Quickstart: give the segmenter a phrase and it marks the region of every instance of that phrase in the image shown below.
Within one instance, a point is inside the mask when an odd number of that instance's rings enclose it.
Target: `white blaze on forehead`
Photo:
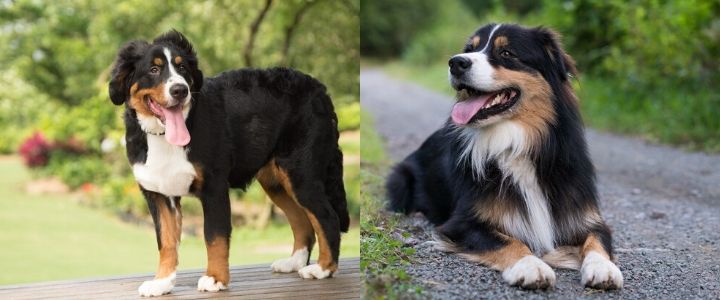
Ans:
[[[485,46],[484,45],[483,49],[478,52],[482,53],[486,53],[486,51],[488,47],[489,46],[493,36],[497,29],[501,27],[501,24],[498,24],[493,28],[488,36],[488,39]]]
[[[495,69],[493,67],[488,61],[488,56],[486,55],[486,51],[489,46],[495,32],[501,27],[500,23],[493,28],[488,36],[487,42],[482,51],[459,54],[453,57],[464,57],[470,59],[472,65],[470,69],[464,74],[462,82],[457,82],[448,70],[449,77],[454,86],[462,83],[471,86],[476,89],[490,91],[497,90],[501,88],[494,78]]]
[[[166,99],[172,99],[170,92],[170,88],[175,84],[180,84],[184,85],[189,88],[188,84],[184,77],[180,76],[175,69],[173,65],[173,62],[170,50],[166,47],[164,47],[163,52],[167,60],[170,73],[170,76],[167,81],[165,85],[165,93]],[[190,94],[188,93],[187,97],[183,100],[186,101],[190,98]]]

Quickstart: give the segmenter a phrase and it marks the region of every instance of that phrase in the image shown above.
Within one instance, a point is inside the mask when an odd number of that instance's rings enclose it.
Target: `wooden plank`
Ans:
[[[302,279],[295,273],[284,274],[272,273],[269,268],[268,264],[236,267],[231,268],[231,282],[228,290],[216,293],[198,292],[196,289],[197,279],[203,275],[204,270],[193,270],[179,272],[176,281],[176,285],[171,294],[160,297],[157,299],[211,299],[215,298],[256,299],[306,298],[310,297],[325,299],[359,299],[361,290],[359,263],[359,258],[340,259],[339,270],[332,278],[322,280]],[[0,286],[0,299],[138,299],[137,288],[143,281],[153,278],[153,274],[140,274],[90,279],[70,280],[16,285]]]

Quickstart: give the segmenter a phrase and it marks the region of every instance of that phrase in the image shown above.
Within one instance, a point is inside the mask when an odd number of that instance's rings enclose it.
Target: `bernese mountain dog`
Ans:
[[[576,73],[574,61],[562,50],[558,34],[544,28],[527,28],[516,25],[490,24],[479,29],[470,37],[462,52],[449,59],[449,82],[457,92],[457,100],[445,125],[430,136],[417,150],[396,166],[386,182],[391,210],[408,213],[420,212],[435,226],[440,248],[502,272],[502,277],[508,284],[530,289],[553,287],[557,278],[551,267],[580,269],[582,285],[606,290],[623,288],[623,275],[614,263],[611,232],[600,215],[594,170],[588,153],[577,99],[570,81]]]
[[[112,70],[109,93],[112,104],[125,106],[126,150],[134,175],[145,198],[154,222],[160,259],[155,279],[144,282],[138,289],[141,296],[157,296],[170,292],[174,285],[182,223],[181,196],[193,195],[201,200],[204,218],[204,231],[208,260],[207,271],[198,281],[197,289],[201,291],[225,290],[230,284],[228,259],[231,222],[229,188],[246,188],[255,177],[277,207],[283,210],[291,226],[294,238],[292,256],[274,262],[271,267],[274,272],[298,272],[302,278],[327,278],[337,271],[341,232],[347,232],[349,221],[343,179],[343,159],[338,144],[337,118],[331,100],[323,84],[308,75],[286,68],[231,70],[210,78],[203,78],[193,46],[181,33],[173,30],[158,37],[150,43],[145,41],[130,41],[120,49]],[[317,237],[319,256],[317,263],[309,265],[309,257]]]

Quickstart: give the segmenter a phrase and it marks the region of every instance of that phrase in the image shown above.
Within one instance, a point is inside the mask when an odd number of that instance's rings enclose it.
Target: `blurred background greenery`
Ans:
[[[490,22],[550,27],[562,34],[566,51],[576,59],[580,75],[576,85],[585,119],[589,126],[643,137],[651,141],[680,145],[693,149],[716,152],[720,151],[720,57],[720,1],[594,0],[504,0],[451,0],[443,1],[421,0],[362,1],[361,18],[361,55],[379,62],[390,73],[410,79],[440,91],[451,93],[447,80],[447,59],[461,50],[468,37],[479,27]]]
[[[0,152],[0,231],[0,264],[4,269],[0,284],[77,277],[154,271],[157,259],[154,233],[144,200],[139,192],[124,154],[122,108],[111,105],[107,93],[108,74],[118,48],[130,39],[150,39],[172,28],[182,31],[195,45],[205,76],[211,76],[224,70],[243,67],[289,66],[310,74],[326,84],[339,116],[342,148],[345,154],[345,181],[353,224],[357,224],[359,212],[359,48],[359,0],[283,0],[158,1],[154,0],[104,1],[79,0],[73,1],[14,0],[0,2]],[[290,255],[292,234],[281,212],[273,208],[257,184],[253,184],[246,193],[232,191],[234,235],[231,256],[231,264],[262,263]],[[201,268],[206,260],[202,236],[201,207],[196,199],[184,199],[183,204],[185,219],[183,243],[181,247],[181,268]],[[344,235],[342,256],[359,256],[358,226],[353,225],[350,233]]]

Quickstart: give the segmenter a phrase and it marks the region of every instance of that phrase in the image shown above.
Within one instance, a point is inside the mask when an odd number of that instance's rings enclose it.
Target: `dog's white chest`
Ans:
[[[161,136],[147,135],[148,152],[145,164],[138,163],[133,166],[133,172],[137,182],[145,189],[163,194],[169,196],[177,196],[188,195],[190,187],[196,175],[195,169],[191,163],[187,160],[187,155],[183,147],[173,145],[169,143]]]

